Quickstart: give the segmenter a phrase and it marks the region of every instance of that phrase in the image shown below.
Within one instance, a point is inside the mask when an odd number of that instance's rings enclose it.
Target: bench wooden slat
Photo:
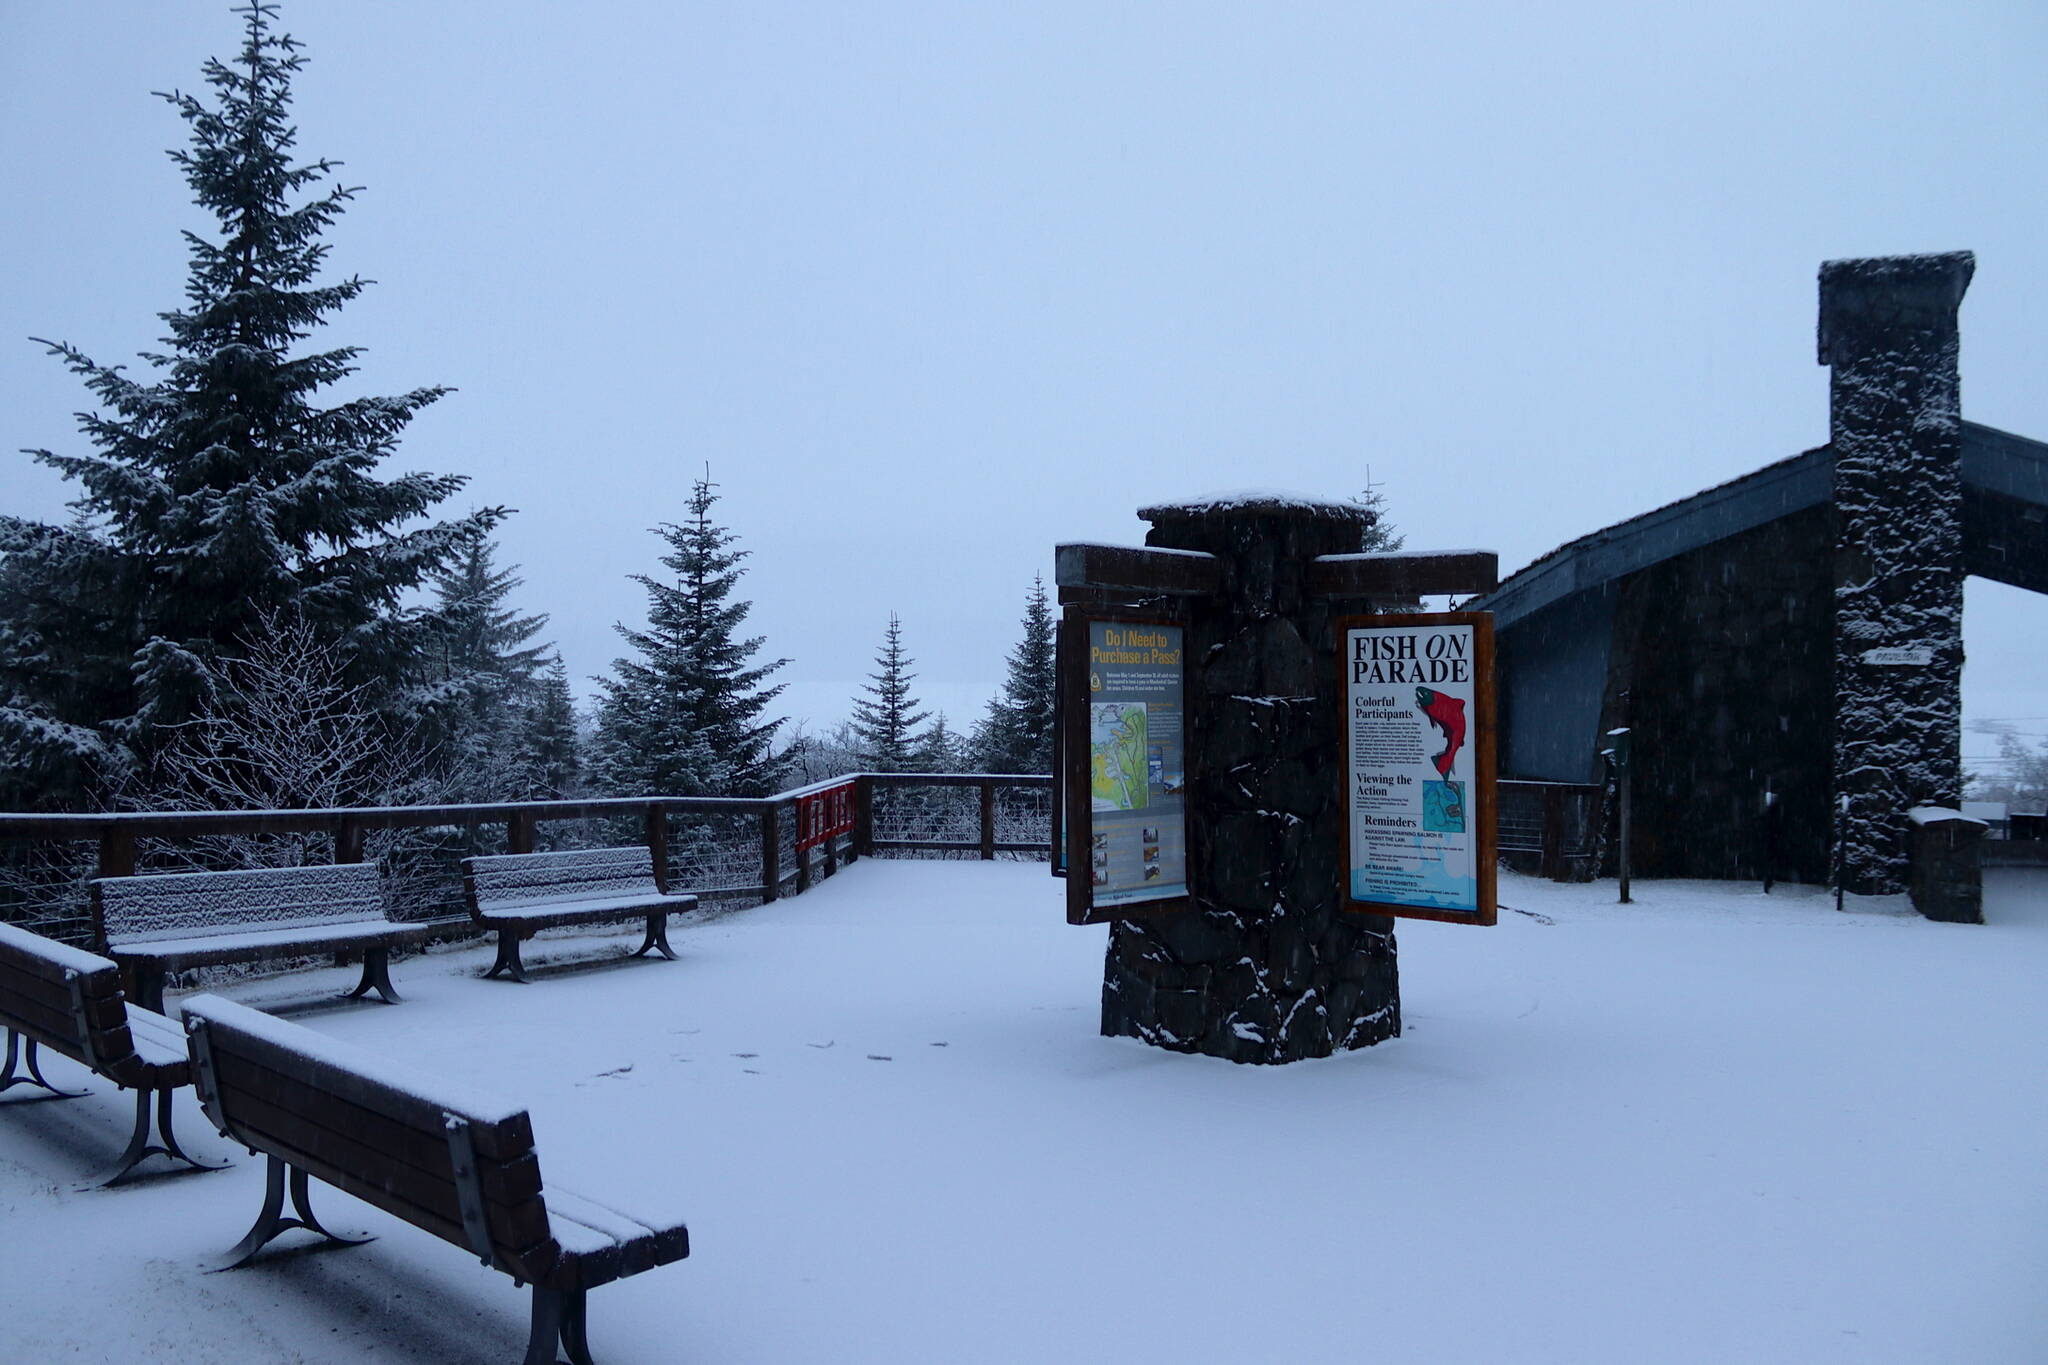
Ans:
[[[37,1036],[39,1042],[79,1061],[84,1061],[87,1044],[93,1049],[92,1055],[104,1064],[115,1064],[133,1052],[125,1020],[118,1027],[94,1029],[82,1035],[69,1008],[57,1009],[15,996],[0,998],[0,1019],[14,1021],[22,1032]]]
[[[558,1187],[549,1208],[559,1240],[573,1246],[575,1233],[561,1225],[566,1221],[600,1230],[617,1241],[596,1251],[564,1256],[558,1279],[564,1287],[591,1288],[684,1258],[689,1254],[688,1230],[682,1223],[652,1225],[630,1218],[602,1204]]]
[[[11,996],[69,1014],[73,1003],[71,984],[59,976],[31,974],[12,963],[0,959],[0,995]],[[118,969],[109,964],[109,970],[94,976],[81,975],[79,982],[88,1021],[100,1027],[114,1027],[125,1021],[125,1008],[120,993]]]
[[[260,1097],[291,1103],[310,1089],[328,1098],[345,1101],[424,1131],[440,1132],[448,1106],[428,1097],[396,1094],[376,1080],[316,1062],[317,1084],[310,1087],[298,1078],[307,1074],[310,1060],[261,1038],[237,1032],[230,1046],[214,1045],[215,1057],[239,1055],[274,1073],[274,1088]],[[507,1161],[532,1150],[534,1146],[529,1118],[523,1109],[495,1122],[472,1122],[472,1137],[479,1154]]]
[[[384,1196],[379,1205],[410,1222],[422,1213],[459,1228],[462,1213],[446,1161],[437,1174],[392,1158],[386,1150],[315,1123],[298,1114],[256,1098],[223,1082],[222,1099],[232,1117],[232,1135],[264,1151],[274,1151],[308,1170],[307,1160],[317,1160],[335,1169],[361,1172]],[[515,1259],[550,1239],[548,1212],[539,1193],[538,1161],[530,1153],[513,1164],[491,1163],[484,1177],[486,1219],[493,1244]],[[491,1198],[494,1187],[500,1196],[522,1185],[530,1192],[512,1204]]]
[[[470,1250],[465,1229],[458,1215],[452,1218],[404,1200],[379,1183],[313,1153],[302,1150],[289,1143],[278,1142],[258,1149],[278,1158],[316,1178],[448,1242]],[[530,1282],[539,1282],[556,1268],[558,1253],[551,1235],[538,1244],[516,1251],[494,1244],[494,1251],[506,1260],[506,1271]]]
[[[248,1101],[272,1107],[288,1104],[294,1107],[299,1120],[346,1136],[392,1155],[395,1160],[444,1180],[449,1177],[450,1162],[445,1131],[437,1124],[431,1132],[342,1098],[294,1085],[280,1074],[235,1051],[216,1051],[215,1063],[220,1082]],[[530,1187],[493,1175],[532,1159],[531,1146],[505,1155],[478,1150],[486,1198],[509,1204],[522,1202],[541,1192],[537,1172]]]
[[[435,925],[408,925],[380,919],[298,927],[253,929],[246,933],[211,933],[204,937],[125,942],[109,945],[109,955],[122,962],[147,960],[166,972],[198,967],[320,956],[332,952],[358,952],[370,947],[399,945],[414,942],[435,931]]]
[[[380,879],[375,864],[359,863],[223,872],[192,872],[101,878],[92,883],[95,908],[104,941],[111,947],[133,940],[157,940],[269,927],[276,928],[385,919]]]

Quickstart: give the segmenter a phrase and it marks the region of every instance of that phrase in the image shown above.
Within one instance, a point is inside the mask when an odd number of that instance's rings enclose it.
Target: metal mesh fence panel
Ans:
[[[757,896],[761,880],[760,817],[753,813],[674,813],[668,819],[668,839],[670,874],[669,886],[675,890],[728,900]]]
[[[873,790],[871,828],[879,856],[951,856],[952,850],[907,850],[882,847],[891,842],[956,843],[962,846],[965,856],[978,856],[980,825],[979,790],[968,786],[884,786],[878,783]]]
[[[995,839],[998,844],[1035,844],[1041,846],[1037,853],[1023,856],[1045,857],[1051,839],[1051,787],[998,786],[995,795]]]

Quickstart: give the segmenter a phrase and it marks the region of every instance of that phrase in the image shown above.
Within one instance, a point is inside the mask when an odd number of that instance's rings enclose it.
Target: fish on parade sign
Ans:
[[[1360,912],[1487,925],[1496,923],[1496,815],[1492,617],[1488,612],[1352,616],[1337,621],[1345,717],[1346,903]]]
[[[1163,621],[1069,615],[1069,637],[1060,654],[1063,668],[1060,740],[1070,919],[1082,924],[1185,904],[1188,893],[1185,800],[1184,632],[1181,626]]]

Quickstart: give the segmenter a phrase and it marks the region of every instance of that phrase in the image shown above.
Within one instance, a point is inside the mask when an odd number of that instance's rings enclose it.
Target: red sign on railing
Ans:
[[[796,850],[804,851],[837,837],[852,833],[855,821],[855,786],[851,781],[837,786],[796,798]]]

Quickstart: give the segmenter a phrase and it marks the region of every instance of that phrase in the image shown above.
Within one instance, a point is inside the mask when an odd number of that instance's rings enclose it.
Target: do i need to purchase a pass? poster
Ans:
[[[1185,770],[1182,629],[1172,625],[1116,620],[1090,620],[1087,629],[1087,743],[1089,791],[1089,833],[1085,870],[1091,903],[1099,908],[1183,897],[1187,891],[1184,803]]]
[[[1491,620],[1484,612],[1348,618],[1342,630],[1346,717],[1347,870],[1349,900],[1385,913],[1490,924],[1494,918]]]

